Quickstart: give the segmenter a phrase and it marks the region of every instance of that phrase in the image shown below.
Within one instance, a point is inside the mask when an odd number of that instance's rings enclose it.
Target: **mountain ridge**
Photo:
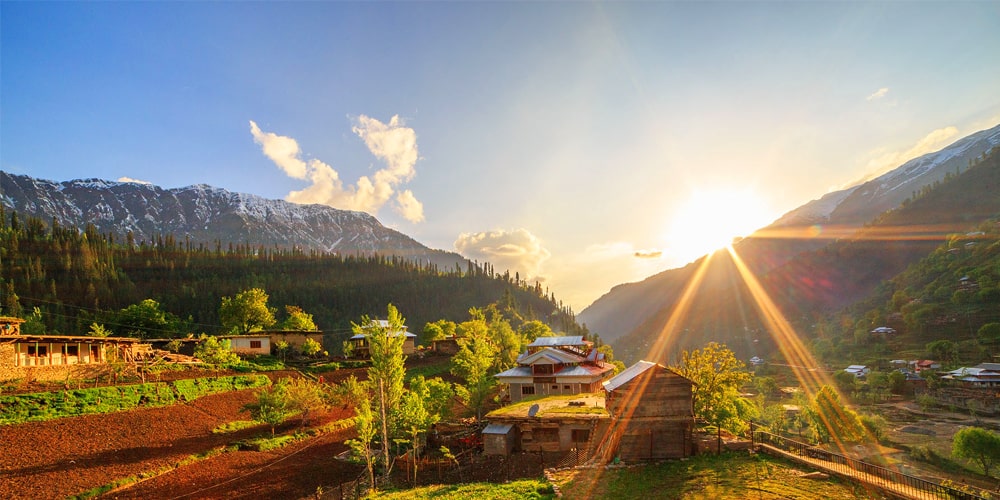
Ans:
[[[822,248],[839,238],[859,230],[880,215],[950,175],[967,170],[972,161],[1000,143],[1000,124],[962,138],[938,151],[907,161],[895,169],[867,182],[825,195],[788,212],[770,225],[741,240],[735,245],[749,268],[757,275],[762,275],[792,261],[796,256]],[[616,340],[638,329],[655,315],[693,273],[699,261],[680,268],[670,269],[636,282],[617,285],[578,314],[578,320],[613,345]],[[890,181],[895,182],[892,190],[876,189]],[[884,196],[872,196],[875,191]],[[615,314],[626,310],[629,314]],[[906,186],[913,190],[900,190]]]
[[[455,253],[431,249],[402,233],[384,226],[372,215],[362,212],[342,210],[322,205],[301,205],[251,194],[234,192],[202,184],[167,189],[146,183],[111,181],[94,178],[58,182],[0,171],[0,202],[9,210],[81,229],[91,223],[100,231],[134,243],[149,242],[160,236],[167,235],[196,244],[243,244],[253,246],[308,249],[327,253],[371,255],[378,254],[393,255],[449,267],[466,264],[467,260]]]

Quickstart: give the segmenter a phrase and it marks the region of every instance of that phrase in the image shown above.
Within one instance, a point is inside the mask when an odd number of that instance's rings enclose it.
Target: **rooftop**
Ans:
[[[609,415],[605,407],[605,399],[602,393],[582,393],[573,395],[533,396],[513,404],[495,410],[486,415],[486,419],[495,418],[572,418],[576,417],[585,418],[608,418]]]
[[[561,336],[557,337],[539,337],[527,346],[529,347],[564,346],[585,346],[589,344],[589,342],[585,341],[582,336]]]

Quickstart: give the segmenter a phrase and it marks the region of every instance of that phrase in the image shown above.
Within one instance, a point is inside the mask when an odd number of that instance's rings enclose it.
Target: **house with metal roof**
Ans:
[[[386,320],[373,320],[370,324],[363,326],[363,332],[354,335],[348,340],[353,344],[354,350],[354,356],[361,357],[368,357],[370,354],[368,337],[375,332],[386,332],[389,327],[389,322]],[[395,337],[401,335],[405,337],[403,348],[403,354],[408,355],[416,352],[416,341],[417,335],[409,332],[404,325],[402,330],[389,331],[388,335]]]
[[[496,375],[498,382],[505,385],[511,402],[517,402],[529,396],[567,395],[596,392],[601,389],[601,382],[613,374],[614,366],[604,361],[604,356],[595,349],[592,342],[585,341],[582,336],[564,336],[560,337],[540,337],[527,346],[527,350],[517,358],[517,366]]]

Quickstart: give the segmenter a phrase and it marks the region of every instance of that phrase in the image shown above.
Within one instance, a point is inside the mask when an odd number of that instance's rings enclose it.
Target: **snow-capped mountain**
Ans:
[[[124,242],[130,233],[135,243],[151,242],[159,236],[172,235],[179,241],[187,239],[196,244],[234,243],[268,247],[312,249],[330,253],[395,255],[451,267],[466,261],[459,254],[430,249],[402,233],[385,227],[374,217],[366,213],[341,210],[322,205],[302,205],[201,185],[166,190],[149,184],[92,179],[55,182],[0,171],[0,202],[9,211],[16,211],[20,217],[35,216],[47,223],[55,218],[60,225],[81,228],[91,222],[102,234],[113,233]]]
[[[785,226],[823,224],[859,225],[869,221],[883,212],[898,206],[926,186],[930,186],[942,180],[949,174],[957,174],[967,169],[970,162],[992,148],[1000,144],[1000,124],[992,128],[978,132],[963,138],[939,151],[915,158],[880,176],[856,186],[827,194],[787,213],[775,222],[774,226]]]

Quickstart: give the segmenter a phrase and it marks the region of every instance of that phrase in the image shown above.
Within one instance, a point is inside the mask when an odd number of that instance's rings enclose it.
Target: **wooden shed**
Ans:
[[[692,456],[694,451],[692,432],[695,424],[693,402],[693,382],[662,365],[646,361],[640,361],[604,383],[606,394],[606,407],[614,420],[607,441],[607,452],[626,461],[674,458]]]
[[[502,455],[510,455],[514,449],[517,441],[517,428],[512,424],[508,424],[491,423],[482,431],[483,437],[483,450],[484,454]]]

